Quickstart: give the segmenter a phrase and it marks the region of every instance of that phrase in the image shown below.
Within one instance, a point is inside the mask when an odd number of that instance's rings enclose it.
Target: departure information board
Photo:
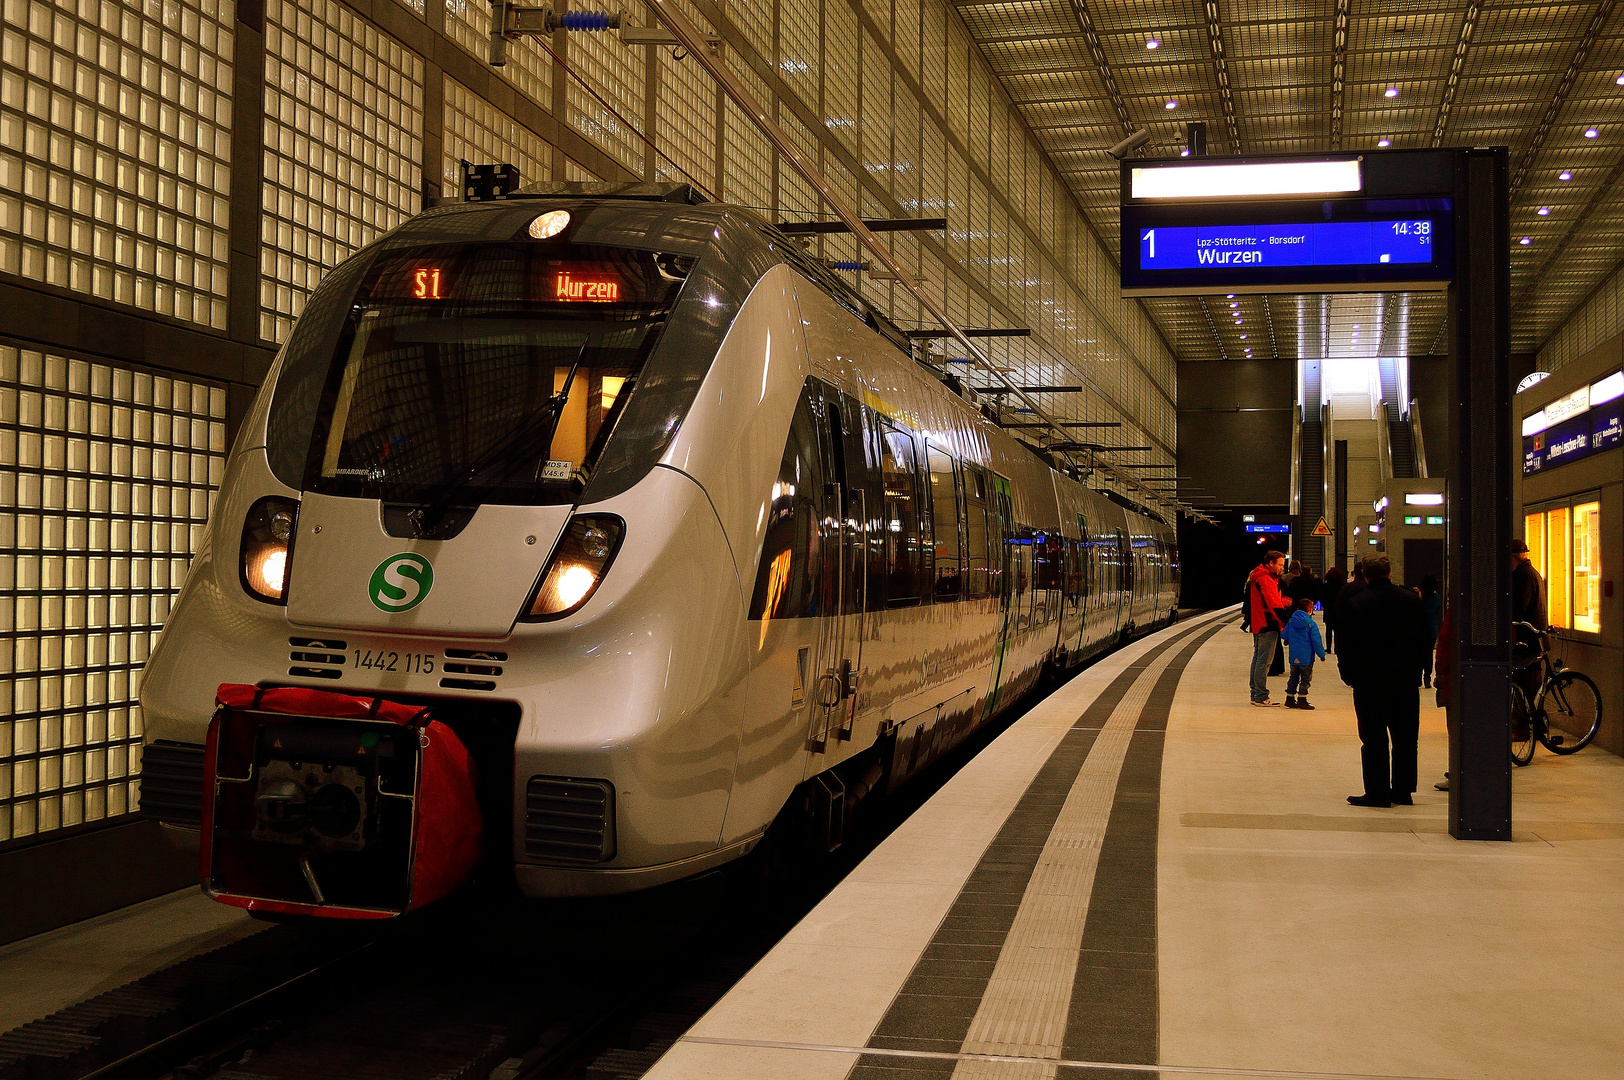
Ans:
[[[1385,221],[1147,228],[1140,230],[1140,269],[1149,270],[1205,268],[1356,266],[1432,263],[1434,221],[1425,218]]]
[[[1453,275],[1452,206],[1448,198],[1382,199],[1345,199],[1261,203],[1131,204],[1123,206],[1122,282],[1125,295],[1185,295],[1202,293],[1418,290],[1445,288]]]

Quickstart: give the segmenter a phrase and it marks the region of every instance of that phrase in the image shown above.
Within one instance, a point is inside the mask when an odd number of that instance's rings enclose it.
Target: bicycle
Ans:
[[[1554,629],[1542,631],[1525,622],[1516,622],[1513,629],[1526,631],[1529,638],[1538,643],[1538,655],[1522,664],[1515,660],[1512,684],[1512,709],[1511,754],[1516,766],[1526,766],[1532,761],[1536,739],[1551,752],[1560,755],[1573,754],[1589,745],[1598,733],[1602,716],[1602,702],[1595,683],[1583,673],[1567,668],[1562,660],[1551,658],[1550,642],[1559,638]],[[1533,707],[1529,708],[1526,692],[1519,683],[1519,677],[1537,670],[1542,677]]]

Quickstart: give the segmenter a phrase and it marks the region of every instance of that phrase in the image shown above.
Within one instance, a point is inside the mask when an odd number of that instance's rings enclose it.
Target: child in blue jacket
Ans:
[[[1295,610],[1285,627],[1282,636],[1287,647],[1290,672],[1286,689],[1285,707],[1311,710],[1315,708],[1307,699],[1316,658],[1323,660],[1326,656],[1319,628],[1311,616],[1312,599],[1304,598],[1296,601]]]

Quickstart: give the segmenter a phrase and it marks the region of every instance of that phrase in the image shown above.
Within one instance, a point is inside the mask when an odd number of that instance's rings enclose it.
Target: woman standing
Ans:
[[[1334,566],[1326,571],[1319,597],[1322,608],[1322,616],[1325,628],[1325,636],[1324,645],[1327,652],[1334,652],[1335,608],[1337,599],[1343,586],[1346,582],[1346,574],[1340,567]]]

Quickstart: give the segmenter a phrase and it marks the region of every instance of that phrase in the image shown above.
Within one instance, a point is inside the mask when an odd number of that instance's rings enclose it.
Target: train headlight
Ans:
[[[299,504],[296,500],[268,496],[257,501],[249,511],[243,529],[240,552],[240,579],[246,591],[256,599],[273,604],[286,604],[287,576],[296,527]]]
[[[609,568],[624,536],[625,525],[622,519],[613,515],[586,515],[573,518],[543,572],[540,582],[523,617],[527,621],[547,621],[567,616],[579,608],[590,598]]]

